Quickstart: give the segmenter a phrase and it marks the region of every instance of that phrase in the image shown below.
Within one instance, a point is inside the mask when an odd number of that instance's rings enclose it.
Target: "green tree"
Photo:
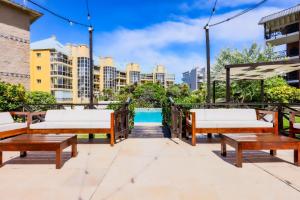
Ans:
[[[114,100],[114,94],[113,90],[109,88],[104,88],[102,92],[103,92],[103,100],[105,101],[109,101]]]
[[[31,107],[34,111],[43,111],[51,108],[52,106],[50,105],[55,104],[56,104],[56,100],[54,96],[47,92],[37,91],[29,91],[31,92],[26,92],[25,99],[25,103]]]
[[[261,49],[257,44],[253,44],[249,49],[243,49],[242,51],[227,49],[223,50],[218,57],[214,66],[213,71],[213,76],[218,76],[218,74],[223,72],[225,65],[232,64],[252,63],[273,61],[277,58],[277,54],[270,45],[265,48],[266,49]],[[234,101],[239,102],[247,102],[260,101],[260,85],[259,81],[255,80],[239,80],[235,81],[232,81],[231,87],[231,91],[232,95]],[[294,89],[289,86],[283,78],[279,77],[273,77],[265,81],[265,88],[267,95],[267,100],[272,101],[281,101],[285,102],[289,101],[293,101],[298,98],[290,96],[297,93],[293,93]],[[220,99],[224,99],[226,90],[224,82],[218,82],[216,86],[216,97]],[[284,88],[291,92],[284,93],[281,98],[275,97],[273,88],[277,88],[276,93],[284,92]]]
[[[133,92],[133,96],[132,94],[133,99],[138,107],[161,107],[161,106],[166,100],[166,92],[164,88],[161,84],[157,83],[144,83],[146,84],[138,85]]]
[[[0,82],[0,111],[12,111],[17,110],[21,108],[23,103],[25,99],[25,88],[21,85],[20,84],[16,85],[3,82]]]

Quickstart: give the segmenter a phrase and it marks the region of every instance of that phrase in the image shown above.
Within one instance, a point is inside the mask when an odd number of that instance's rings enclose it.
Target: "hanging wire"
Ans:
[[[75,24],[86,27],[90,27],[90,25],[79,22],[66,17],[56,13],[56,12],[53,11],[35,2],[31,0],[26,0],[29,2],[33,4],[43,10],[51,14],[56,17],[61,19],[67,22],[71,25]]]
[[[86,4],[87,14],[87,19],[90,20],[91,18],[89,7],[89,3],[88,0],[85,0]]]
[[[215,0],[214,6],[213,7],[209,18],[207,24],[206,22],[206,26],[208,26],[212,18],[216,11],[216,8],[218,0]]]
[[[220,24],[227,22],[236,18],[255,9],[262,5],[263,4],[267,2],[267,0],[263,0],[258,3],[254,5],[253,6],[246,9],[235,15],[233,15],[233,16],[219,22],[209,25],[210,27],[219,25]]]

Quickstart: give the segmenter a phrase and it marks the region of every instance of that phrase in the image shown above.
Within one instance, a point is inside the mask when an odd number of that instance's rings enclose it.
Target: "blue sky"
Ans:
[[[150,72],[155,64],[164,64],[170,73],[175,73],[177,82],[180,82],[182,72],[189,70],[195,66],[206,67],[205,54],[205,37],[203,27],[207,22],[214,0],[121,0],[89,0],[90,10],[92,18],[92,22],[95,28],[94,37],[94,53],[97,60],[99,56],[111,56],[115,59],[117,67],[121,69],[125,69],[125,64],[129,62],[135,62],[139,63],[144,71]],[[232,21],[211,29],[211,37],[212,63],[222,48],[234,48],[241,49],[250,46],[254,41],[264,46],[263,39],[263,27],[259,26],[258,22],[261,17],[298,4],[299,0],[270,0],[259,8],[247,14]],[[86,28],[74,25],[72,26],[43,11],[44,16],[34,23],[31,28],[31,41],[35,41],[55,35],[63,43],[88,43],[88,37]],[[87,22],[87,14],[85,0],[33,0],[60,14],[82,22]],[[215,22],[233,15],[243,9],[260,1],[261,0],[218,0],[217,10],[212,22]],[[39,10],[39,9],[27,2],[26,6]],[[14,0],[22,4],[27,1],[21,0]]]

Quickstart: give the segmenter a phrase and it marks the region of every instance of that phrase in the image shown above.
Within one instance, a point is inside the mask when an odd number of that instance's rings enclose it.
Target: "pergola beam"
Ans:
[[[300,63],[300,59],[298,58],[294,59],[284,60],[277,61],[261,62],[253,63],[237,64],[225,65],[225,69],[230,68],[236,68],[247,67],[251,67],[255,68],[259,66],[277,65],[281,65],[294,64],[298,64]]]

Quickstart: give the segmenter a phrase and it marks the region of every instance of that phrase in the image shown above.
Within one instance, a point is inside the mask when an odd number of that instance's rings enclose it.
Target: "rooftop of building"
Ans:
[[[271,14],[262,18],[259,22],[259,25],[261,25],[276,19],[300,12],[300,4],[297,5],[292,7],[278,12],[276,13]]]
[[[37,11],[26,7],[22,5],[17,3],[10,0],[0,0],[0,3],[2,3],[8,6],[13,8],[24,12],[25,13],[29,14],[30,18],[30,22],[32,23],[42,16],[43,14]]]
[[[52,49],[62,53],[66,55],[70,55],[70,53],[68,49],[62,44],[57,40],[55,36],[51,36],[51,37],[46,39],[34,42],[30,44],[31,51],[32,50],[50,50]]]

